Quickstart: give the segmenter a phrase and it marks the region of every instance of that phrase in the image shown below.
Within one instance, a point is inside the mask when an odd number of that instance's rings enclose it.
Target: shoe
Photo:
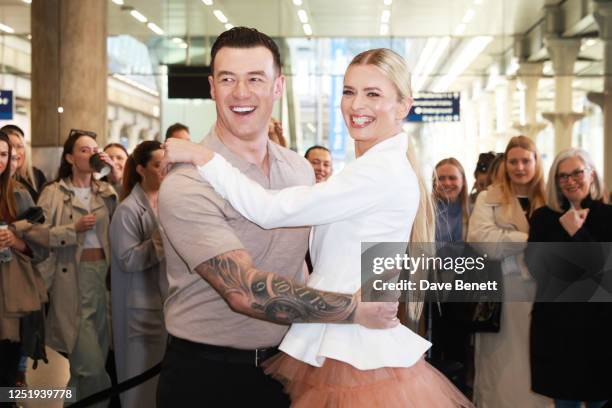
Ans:
[[[15,385],[17,387],[27,387],[26,378],[26,373],[22,371],[18,371],[17,374]]]

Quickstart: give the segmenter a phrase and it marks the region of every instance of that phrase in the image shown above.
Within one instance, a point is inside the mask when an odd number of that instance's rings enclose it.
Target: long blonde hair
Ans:
[[[415,148],[410,140],[405,155],[417,177],[419,188],[419,206],[411,229],[409,249],[410,253],[423,253],[423,246],[430,246],[435,240],[435,212],[432,198],[427,188],[426,179],[422,173],[420,164],[417,158]],[[394,85],[397,91],[399,101],[404,101],[412,98],[409,69],[405,61],[400,55],[389,49],[379,48],[363,52],[354,57],[349,66],[356,65],[371,65],[379,69]],[[415,328],[418,323],[423,307],[423,292],[409,290],[406,303],[409,325]],[[417,270],[413,277],[416,281],[421,278],[425,279],[426,270]]]
[[[437,187],[439,181],[437,173],[438,168],[444,165],[452,165],[458,170],[462,178],[462,188],[458,196],[458,199],[461,204],[462,214],[462,218],[464,226],[467,225],[469,214],[468,212],[469,208],[467,182],[464,169],[460,162],[455,157],[451,157],[440,160],[435,166],[435,170],[433,176],[432,188],[434,196],[439,200],[445,199],[439,194]]]
[[[34,175],[33,168],[31,158],[31,149],[25,139],[25,136],[13,126],[5,126],[4,131],[9,137],[13,135],[18,137],[24,145],[24,160],[21,167],[17,170],[16,175],[17,175],[28,182],[34,190],[38,192],[39,185],[38,187]]]
[[[507,169],[506,163],[508,159],[508,152],[512,149],[517,147],[532,152],[535,158],[535,174],[528,186],[528,197],[530,205],[529,216],[538,208],[545,205],[545,190],[542,163],[540,155],[535,144],[530,138],[520,135],[511,138],[506,148],[504,155],[504,166],[503,173],[498,181],[502,191],[504,203],[508,204],[513,200],[516,195],[513,190],[510,178]]]

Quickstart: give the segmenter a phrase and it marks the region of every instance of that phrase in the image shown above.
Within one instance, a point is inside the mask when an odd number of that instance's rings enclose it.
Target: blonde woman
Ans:
[[[34,202],[38,200],[42,187],[46,184],[46,178],[43,172],[32,165],[30,149],[26,142],[22,129],[15,125],[4,125],[0,130],[6,133],[10,139],[12,147],[17,152],[17,166],[15,178],[28,190]]]
[[[433,185],[434,197],[436,201],[437,214],[436,223],[436,242],[463,242],[467,234],[467,226],[469,215],[469,201],[466,178],[464,168],[457,159],[451,157],[442,160],[436,164]]]
[[[534,210],[545,204],[543,173],[540,156],[532,140],[523,135],[511,138],[506,148],[499,178],[486,190],[479,194],[469,222],[468,241],[476,243],[495,243],[508,244],[495,246],[496,251],[491,251],[493,246],[487,247],[489,259],[498,260],[501,264],[504,287],[526,287],[525,296],[533,298],[535,287],[524,265],[521,246],[510,244],[527,242],[529,230],[528,220]],[[529,326],[531,302],[515,302],[509,301],[502,304],[500,333],[477,333],[475,344],[475,364],[474,401],[479,408],[542,407],[551,402],[531,391],[529,356]]]
[[[460,162],[454,157],[448,157],[436,163],[433,181],[433,194],[436,205],[436,243],[463,243],[467,235],[470,208],[467,182],[464,169]],[[471,353],[472,333],[463,322],[457,321],[456,316],[460,313],[464,305],[453,302],[443,302],[431,309],[432,324],[431,328],[433,346],[431,355],[433,361],[447,364],[460,362],[461,366],[457,371],[455,384],[467,393],[471,382],[468,374],[472,372],[473,360]],[[445,249],[453,252],[464,249],[462,245],[451,245]],[[461,255],[457,252],[455,256]]]
[[[361,53],[353,59],[346,72],[341,109],[350,134],[354,140],[357,159],[334,177],[313,186],[299,186],[271,193],[251,181],[222,158],[202,146],[179,141],[167,141],[167,162],[187,161],[198,165],[200,174],[244,216],[264,228],[288,227],[314,225],[310,249],[314,267],[308,286],[321,290],[352,294],[361,286],[359,270],[361,241],[393,241],[434,242],[434,220],[433,207],[408,136],[402,132],[402,123],[412,103],[408,67],[399,55],[388,49],[376,49]],[[301,323],[292,325],[279,348],[284,352],[266,362],[267,372],[284,383],[295,407],[321,406],[336,407],[409,406],[445,407],[472,406],[445,378],[421,357],[431,344],[404,326],[381,330],[373,330],[354,324]]]

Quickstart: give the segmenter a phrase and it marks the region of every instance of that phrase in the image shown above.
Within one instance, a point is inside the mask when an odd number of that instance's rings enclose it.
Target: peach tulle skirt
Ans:
[[[466,397],[442,374],[423,359],[409,368],[382,368],[370,370],[360,370],[344,362],[327,358],[322,367],[314,367],[281,352],[264,363],[265,372],[282,383],[292,402],[292,407],[327,408],[349,407],[354,408],[390,407],[415,408],[473,407]]]

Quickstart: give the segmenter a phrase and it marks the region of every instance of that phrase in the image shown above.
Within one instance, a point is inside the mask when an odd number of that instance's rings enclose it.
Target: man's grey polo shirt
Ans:
[[[246,249],[251,256],[255,267],[261,270],[276,273],[297,282],[304,282],[304,276],[302,268],[308,245],[309,227],[265,230],[245,219],[214,191],[208,183],[202,180],[193,165],[178,165],[165,179],[159,192],[159,214],[162,227],[169,288],[169,294],[164,307],[165,322],[168,332],[174,336],[195,342],[246,349],[274,346],[279,344],[288,327],[252,318],[232,311],[222,297],[201,277],[194,271],[198,265],[216,256],[232,250]],[[268,153],[270,172],[269,179],[259,167],[248,162],[228,149],[212,130],[202,143],[221,155],[250,178],[268,189],[278,189],[298,185],[313,185],[315,180],[312,168],[306,160],[292,151],[268,141]]]

